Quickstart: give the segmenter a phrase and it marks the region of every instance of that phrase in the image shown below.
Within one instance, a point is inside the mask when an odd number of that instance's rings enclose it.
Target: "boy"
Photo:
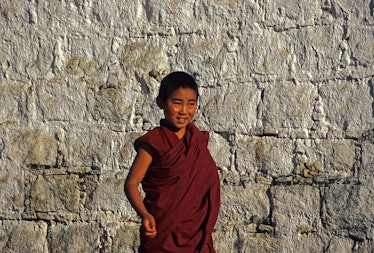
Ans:
[[[191,122],[195,114],[199,95],[197,85],[193,77],[184,72],[172,72],[162,80],[157,99],[157,104],[164,112],[164,119],[160,119],[160,126],[151,130],[136,140],[134,144],[137,154],[126,180],[125,187],[126,194],[131,204],[142,220],[140,232],[141,243],[139,249],[139,253],[178,252],[197,252],[201,253],[210,252],[215,252],[212,239],[212,232],[218,216],[220,201],[220,188],[217,168],[207,148],[209,136],[208,132],[198,130],[196,126]],[[141,182],[146,197],[142,200],[138,187]]]

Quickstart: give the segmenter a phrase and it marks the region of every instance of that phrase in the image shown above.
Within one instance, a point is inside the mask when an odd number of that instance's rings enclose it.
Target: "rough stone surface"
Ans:
[[[200,128],[210,132],[209,148],[218,166],[222,189],[222,207],[214,233],[215,246],[219,253],[240,252],[283,252],[374,253],[374,4],[373,0],[353,1],[347,0],[323,1],[301,0],[260,1],[250,0],[158,1],[154,0],[132,1],[77,1],[65,0],[37,1],[1,0],[0,5],[0,167],[0,252],[115,252],[136,252],[139,244],[139,219],[127,200],[123,191],[124,181],[135,155],[133,140],[158,124],[162,113],[155,103],[159,82],[171,70],[184,70],[193,74],[199,83],[201,95],[195,121]]]

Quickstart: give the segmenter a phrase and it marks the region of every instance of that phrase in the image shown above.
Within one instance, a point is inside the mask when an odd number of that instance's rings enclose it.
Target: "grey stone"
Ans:
[[[374,227],[373,222],[373,102],[373,1],[328,0],[324,1],[300,0],[258,1],[215,0],[207,1],[20,1],[2,0],[0,6],[0,158],[0,252],[136,252],[139,245],[139,219],[123,193],[123,184],[136,153],[133,144],[135,139],[157,125],[164,113],[155,103],[160,80],[171,71],[184,70],[196,77],[200,93],[195,122],[200,129],[210,131],[209,149],[217,164],[222,187],[221,212],[213,234],[217,252],[353,252],[373,252]]]
[[[0,220],[0,250],[3,252],[28,252],[33,253],[44,252],[48,252],[47,231],[47,223],[40,221],[14,221]]]
[[[28,165],[55,166],[57,161],[58,147],[56,139],[51,135],[40,130],[33,130],[21,130],[16,133],[12,133],[9,140],[7,140],[5,144],[10,147],[8,148],[9,156],[18,161],[24,163]]]
[[[77,222],[65,225],[57,223],[52,223],[50,230],[50,242],[54,252],[92,252],[99,251],[101,247],[100,238],[102,232],[97,223],[87,223]]]
[[[62,214],[64,211],[69,212],[77,213],[79,209],[80,199],[80,192],[78,184],[79,175],[50,175],[48,176],[38,176],[33,183],[31,190],[31,206],[34,211],[38,214],[44,215],[49,213],[53,217],[53,213]]]
[[[29,117],[30,104],[28,100],[32,95],[33,88],[24,84],[16,83],[11,84],[2,84],[0,87],[0,123],[2,124],[21,121],[22,122],[26,122]]]
[[[348,230],[353,237],[360,241],[367,237],[373,237],[370,232],[372,225],[373,210],[371,206],[373,198],[372,186],[348,185],[349,184],[343,185],[334,184],[326,188],[325,199],[325,210],[324,214],[327,224],[331,230],[337,232],[337,235],[347,233]]]
[[[333,238],[332,238],[329,244],[327,251],[329,253],[338,252],[347,253],[351,253],[354,245],[354,243],[352,240],[343,238],[335,237]]]
[[[253,216],[257,216],[258,222],[266,221],[270,213],[270,204],[268,196],[267,197],[268,186],[259,184],[252,184],[248,183],[245,188],[241,187],[237,187],[229,185],[222,185],[222,205],[219,220],[223,223],[234,224],[241,219],[245,223],[250,223]]]
[[[253,177],[258,174],[270,177],[277,177],[291,174],[293,169],[293,152],[294,146],[293,142],[288,139],[282,139],[267,137],[260,138],[244,137],[237,141],[236,157],[237,167],[239,174],[247,174]]]
[[[372,128],[373,120],[371,101],[373,99],[370,93],[370,88],[368,84],[368,80],[365,79],[357,81],[353,80],[348,82],[344,80],[332,83],[330,81],[322,86],[320,94],[324,102],[326,115],[326,119],[329,123],[331,127],[336,127],[345,131],[351,136],[358,138],[365,132]]]
[[[272,219],[275,224],[275,232],[278,237],[288,239],[292,238],[294,240],[298,238],[301,239],[301,236],[310,234],[311,237],[317,239],[314,235],[321,229],[322,225],[320,221],[320,193],[318,188],[310,186],[300,185],[301,186],[296,185],[294,186],[274,186],[270,188],[271,194],[270,200],[272,204]]]
[[[260,97],[260,91],[252,83],[247,83],[243,84],[238,84],[234,86],[230,84],[225,87],[214,89],[204,90],[204,96],[201,100],[202,115],[207,122],[207,125],[213,126],[212,130],[221,132],[227,129],[240,133],[248,133],[250,129],[255,127],[257,122],[257,114],[256,110]]]
[[[0,171],[0,204],[1,208],[0,213],[0,218],[5,219],[13,219],[20,218],[21,214],[25,209],[25,180],[23,175],[20,171],[15,169],[10,162],[6,162],[1,159],[0,164],[2,168]]]
[[[278,129],[287,128],[296,129],[294,128],[310,129],[312,125],[312,117],[313,103],[316,96],[316,91],[314,87],[310,85],[300,85],[300,86],[288,83],[281,83],[268,90],[264,90],[264,96],[263,123],[265,128],[274,128]]]
[[[366,183],[369,187],[370,185],[374,185],[374,177],[373,179],[374,171],[374,144],[373,142],[365,141],[363,144],[362,161],[362,165],[359,172],[359,180],[363,182],[366,186]]]

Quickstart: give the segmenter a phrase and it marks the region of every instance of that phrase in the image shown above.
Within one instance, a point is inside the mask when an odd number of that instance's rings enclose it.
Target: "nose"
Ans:
[[[181,105],[179,113],[182,114],[186,114],[187,112],[187,105],[183,104],[184,105]]]

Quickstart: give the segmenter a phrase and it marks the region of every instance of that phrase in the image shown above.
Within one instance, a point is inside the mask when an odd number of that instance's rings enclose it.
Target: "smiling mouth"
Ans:
[[[184,122],[188,120],[187,118],[177,118],[177,121],[180,122]]]

